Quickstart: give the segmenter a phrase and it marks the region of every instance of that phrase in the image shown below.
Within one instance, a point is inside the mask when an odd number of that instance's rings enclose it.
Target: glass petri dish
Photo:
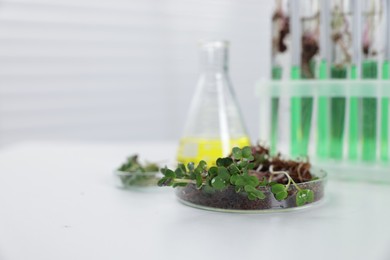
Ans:
[[[197,208],[214,211],[225,212],[250,213],[262,213],[288,211],[307,208],[311,206],[319,204],[324,199],[325,186],[327,178],[326,172],[313,170],[313,175],[318,178],[311,181],[299,183],[297,184],[300,189],[311,189],[314,193],[314,201],[302,206],[297,206],[295,196],[298,190],[294,185],[291,185],[288,190],[288,196],[285,200],[279,201],[275,199],[269,187],[260,187],[259,189],[265,193],[265,199],[252,201],[247,198],[247,194],[244,192],[236,193],[234,187],[230,186],[226,189],[222,191],[218,191],[213,189],[207,189],[203,188],[198,190],[195,185],[190,184],[185,187],[176,188],[176,195],[180,202],[186,205]]]
[[[156,187],[159,179],[161,178],[161,173],[159,172],[139,172],[131,173],[133,172],[114,171],[114,174],[117,180],[116,182],[116,186],[120,188],[126,189],[136,187]]]

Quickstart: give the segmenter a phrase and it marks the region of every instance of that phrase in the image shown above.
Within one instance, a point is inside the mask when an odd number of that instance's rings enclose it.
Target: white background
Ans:
[[[270,25],[272,1],[248,0],[73,0],[5,0],[0,2],[0,144],[4,145],[27,140],[66,140],[115,141],[148,140],[176,140],[180,136],[197,79],[198,68],[197,43],[199,39],[225,39],[231,41],[230,64],[231,77],[251,136],[254,141],[259,137],[258,103],[254,95],[255,80],[269,76],[270,50]]]

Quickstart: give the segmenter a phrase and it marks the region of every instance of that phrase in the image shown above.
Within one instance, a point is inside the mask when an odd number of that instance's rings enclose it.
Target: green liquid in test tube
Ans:
[[[313,101],[313,97],[292,97],[291,100],[291,153],[293,157],[300,157],[308,155],[308,151],[310,132],[312,111]],[[297,66],[293,66],[291,72],[291,79],[294,80],[301,79],[301,69]]]
[[[328,97],[321,97],[321,95],[318,99],[318,119],[317,123],[318,135],[317,156],[322,159],[327,158],[329,154],[329,137],[328,132],[329,120]],[[319,79],[323,80],[328,77],[328,71],[327,64],[326,60],[322,60],[320,64],[319,71]]]
[[[356,11],[355,0],[331,0],[333,1],[324,0],[324,2],[330,2],[330,31],[327,37],[331,39],[329,43],[324,46],[330,48],[329,57],[329,78],[331,79],[344,80],[348,78],[350,67],[353,62],[358,63],[356,53],[353,52],[353,47],[360,48],[358,43],[354,40],[361,37],[354,32],[359,30],[356,19]],[[328,152],[329,158],[340,161],[344,156],[344,136],[348,134],[345,132],[345,125],[350,122],[345,122],[346,118],[346,108],[347,100],[345,96],[339,94],[336,96],[331,96],[329,99],[328,111],[329,115],[329,148]]]
[[[382,34],[380,28],[389,26],[388,22],[384,21],[383,16],[383,9],[384,5],[382,0],[373,0],[369,1],[363,1],[362,18],[364,19],[362,26],[363,37],[362,52],[364,54],[364,58],[361,63],[361,79],[378,79],[379,60],[380,60],[378,53],[383,42],[381,39]],[[377,159],[377,152],[380,148],[377,143],[380,137],[380,133],[381,129],[378,129],[378,125],[380,118],[378,118],[378,96],[372,97],[363,97],[361,100],[361,109],[362,113],[361,117],[362,123],[362,160],[368,162],[375,162]],[[387,8],[386,13],[389,14],[389,1],[386,1]],[[389,33],[387,32],[385,37],[389,37]],[[388,61],[388,55],[384,58]]]
[[[279,98],[277,97],[272,97],[271,102],[271,153],[274,154],[277,152],[278,128],[279,105]],[[278,66],[274,66],[272,69],[272,79],[275,80],[281,80],[282,76],[282,67]]]
[[[381,97],[381,113],[380,136],[380,160],[383,162],[388,162],[390,158],[389,151],[390,148],[389,145],[389,98],[388,97]],[[385,0],[385,7],[386,26],[385,41],[385,53],[384,60],[382,66],[382,80],[390,80],[390,0]]]
[[[389,145],[388,147],[389,141],[389,107],[389,98],[383,97],[381,101],[382,101],[381,112],[381,129],[380,136],[381,134],[380,151],[380,157],[382,161],[387,162],[389,159]],[[382,68],[382,77],[385,81],[386,80],[390,79],[390,62],[388,61],[384,61]]]
[[[330,106],[331,122],[330,121],[331,128],[330,133],[331,137],[329,153],[330,158],[336,159],[338,160],[342,159],[343,155],[343,141],[345,113],[346,97],[332,97],[330,102]],[[331,71],[331,75],[330,75],[332,79],[347,79],[347,67],[332,66]]]
[[[357,80],[361,78],[362,41],[362,1],[358,0],[352,0],[352,12],[353,16],[352,21],[352,60],[350,74],[350,80]],[[353,161],[357,161],[359,158],[360,130],[359,109],[360,99],[356,96],[349,97],[350,102],[349,107],[349,122],[346,122],[349,124],[348,141],[348,156],[349,160]]]
[[[321,11],[320,18],[320,27],[319,48],[320,60],[318,78],[321,80],[327,79],[329,76],[329,70],[328,68],[330,57],[330,28],[331,21],[330,2],[326,1],[321,1],[320,4]],[[329,154],[329,99],[327,95],[318,97],[317,132],[317,154],[318,158],[323,159],[328,158]]]
[[[291,0],[290,3],[291,14],[290,18],[291,38],[291,72],[290,76],[292,80],[307,78],[313,78],[315,63],[313,57],[313,53],[307,51],[311,48],[316,48],[316,45],[313,46],[313,34],[309,33],[310,30],[315,30],[312,23],[304,17],[310,17],[314,14],[318,13],[318,5],[311,5],[310,2],[303,2],[299,0]],[[310,132],[313,101],[313,97],[302,97],[301,93],[293,93],[291,99],[291,107],[290,146],[290,152],[293,158],[300,157],[308,155],[308,151]],[[316,24],[319,20],[314,20]],[[304,59],[301,57],[307,57]]]
[[[374,97],[367,98],[362,98],[362,137],[363,135],[362,144],[362,157],[363,161],[367,161],[371,162],[376,160],[376,154],[377,146],[376,148],[377,126],[377,99]],[[378,74],[378,66],[377,61],[371,60],[364,60],[362,66],[362,79],[376,79]]]
[[[350,160],[358,160],[359,134],[359,99],[356,97],[350,97],[350,108],[349,129],[349,147],[348,156]],[[351,66],[351,79],[357,79],[358,75],[358,68],[355,64]]]
[[[272,69],[272,79],[280,80],[282,77],[282,67],[278,66],[274,66]]]
[[[309,151],[308,150],[309,146],[310,134],[311,122],[313,106],[313,98],[311,97],[302,97],[301,100],[301,108],[300,106],[301,120],[300,124],[301,132],[300,152],[299,155],[302,156],[307,156]]]
[[[292,97],[291,100],[291,152],[292,156],[296,157],[298,156],[302,156],[302,144],[303,134],[301,124],[301,98],[299,97]],[[291,78],[292,80],[296,80],[301,78],[301,71],[299,66],[293,66],[291,70]]]

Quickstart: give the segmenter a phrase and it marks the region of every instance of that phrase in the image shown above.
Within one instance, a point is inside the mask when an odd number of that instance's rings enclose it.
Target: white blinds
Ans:
[[[107,140],[158,139],[175,138],[180,134],[197,75],[197,58],[196,41],[201,38],[228,39],[232,41],[232,75],[241,102],[252,96],[254,80],[267,75],[268,55],[268,22],[270,14],[268,1],[198,0],[130,0],[126,1],[60,0],[8,0],[0,2],[0,143],[31,139],[78,139]],[[252,107],[243,110],[248,112],[256,109]]]

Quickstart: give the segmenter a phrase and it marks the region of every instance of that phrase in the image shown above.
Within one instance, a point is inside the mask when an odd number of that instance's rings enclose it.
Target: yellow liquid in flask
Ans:
[[[250,139],[246,136],[238,138],[230,139],[229,144],[228,150],[228,154],[224,154],[222,140],[220,139],[212,139],[193,137],[185,137],[180,140],[177,158],[178,162],[186,164],[190,162],[198,163],[202,160],[206,161],[207,165],[210,166],[215,165],[216,160],[221,157],[227,156],[230,154],[233,147],[239,147],[241,148],[250,145]]]

